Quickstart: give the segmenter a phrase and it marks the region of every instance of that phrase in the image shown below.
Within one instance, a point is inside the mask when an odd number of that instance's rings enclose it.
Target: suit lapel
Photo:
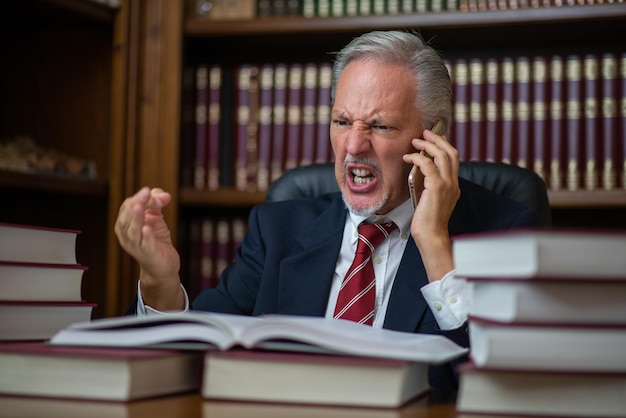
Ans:
[[[281,263],[279,268],[278,313],[320,316],[324,316],[331,284],[341,244],[347,211],[344,207],[339,194],[335,198],[329,208],[296,236],[294,242],[293,255],[284,259]]]

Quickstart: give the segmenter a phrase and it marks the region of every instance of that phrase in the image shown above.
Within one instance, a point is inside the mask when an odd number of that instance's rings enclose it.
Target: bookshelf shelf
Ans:
[[[626,208],[626,190],[586,190],[584,191],[548,191],[548,197],[552,208],[600,208],[604,207],[619,208]]]
[[[589,5],[527,9],[462,12],[448,12],[417,14],[404,14],[377,16],[334,17],[320,18],[307,18],[295,16],[261,18],[249,20],[226,20],[220,21],[191,18],[185,20],[185,35],[193,37],[232,36],[256,36],[266,34],[325,34],[329,32],[364,32],[370,30],[401,28],[412,28],[446,30],[462,28],[466,29],[508,25],[521,25],[528,26],[540,24],[546,25],[558,23],[614,21],[626,17],[626,3],[615,3],[617,4]]]
[[[32,173],[25,173],[6,170],[0,170],[0,187],[27,190],[34,192],[60,193],[94,197],[106,197],[108,188],[106,182],[102,180],[95,180],[72,177],[67,176]]]
[[[251,207],[260,204],[264,201],[265,193],[259,191],[249,192],[245,192],[229,188],[224,188],[213,191],[207,191],[184,188],[180,190],[179,199],[179,203],[188,206],[205,206],[228,207]]]

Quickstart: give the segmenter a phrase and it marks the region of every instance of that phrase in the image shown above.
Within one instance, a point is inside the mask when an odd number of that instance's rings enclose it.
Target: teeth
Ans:
[[[369,175],[370,173],[370,171],[365,169],[355,169],[354,168],[353,173],[355,176],[364,177]]]
[[[373,180],[373,176],[371,176],[371,172],[369,170],[365,169],[353,169],[352,172],[354,176],[354,182],[357,184],[365,184],[370,182]]]

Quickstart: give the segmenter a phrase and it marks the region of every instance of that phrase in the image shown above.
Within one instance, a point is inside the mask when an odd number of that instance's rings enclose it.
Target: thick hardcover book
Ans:
[[[428,366],[424,363],[395,360],[319,354],[272,352],[248,350],[233,350],[228,352],[208,351],[205,358],[205,369],[201,393],[204,399],[284,403],[333,405],[390,408],[398,407],[423,394],[429,389],[427,375]],[[372,382],[376,382],[376,390],[371,390]]]
[[[222,77],[222,68],[218,65],[212,65],[209,69],[207,124],[207,186],[209,190],[217,190],[220,185],[220,145],[221,103]]]
[[[588,279],[549,279],[538,277],[518,280],[506,278],[471,278],[472,296],[469,314],[473,316],[503,322],[543,323],[547,321],[557,324],[619,324],[626,325],[626,305],[623,301],[626,297],[626,274],[623,280],[600,281],[594,276]]]
[[[573,54],[567,56],[566,63],[566,72],[567,98],[566,117],[567,123],[566,127],[567,161],[567,189],[574,191],[579,189],[581,176],[581,166],[580,162],[582,153],[582,91],[583,66],[581,56]]]
[[[626,410],[626,373],[576,373],[572,372],[556,373],[550,370],[534,372],[526,372],[482,369],[468,364],[460,368],[460,383],[456,406],[457,415],[463,418],[493,416],[500,414],[507,416],[576,417],[623,417]]]
[[[516,162],[516,155],[514,154],[517,138],[515,127],[516,118],[515,105],[515,92],[516,88],[515,65],[513,58],[509,57],[504,57],[501,62],[502,74],[502,89],[503,93],[502,108],[502,162],[511,164]]]
[[[230,218],[224,217],[220,217],[216,220],[215,231],[215,240],[216,244],[215,253],[215,271],[216,283],[221,274],[232,261],[231,257],[231,237]]]
[[[236,347],[272,349],[276,350],[322,352],[355,356],[415,361],[436,364],[445,363],[468,352],[444,336],[401,332],[384,329],[377,329],[351,321],[317,317],[271,315],[259,317],[194,311],[163,316],[144,316],[108,318],[73,324],[58,333],[50,340],[51,344],[64,345],[125,347],[172,343],[184,341],[207,343],[222,351]]]
[[[565,98],[564,85],[565,81],[564,63],[562,57],[558,55],[553,55],[550,59],[550,129],[549,133],[550,141],[550,189],[555,190],[561,190],[564,184],[565,154],[566,145],[565,141],[564,120]]]
[[[196,93],[195,110],[195,147],[194,170],[194,180],[193,182],[194,188],[201,190],[207,188],[207,178],[206,174],[207,160],[207,151],[208,147],[207,140],[207,130],[208,108],[209,68],[208,64],[201,64],[196,68],[195,79],[195,89]]]
[[[525,56],[515,58],[515,75],[517,91],[516,97],[515,112],[517,123],[516,127],[517,135],[517,155],[516,164],[521,167],[532,169],[531,156],[530,123],[531,125],[531,88],[530,79],[531,71],[529,58]]]
[[[23,395],[38,397],[74,399],[88,399],[108,401],[126,401],[198,390],[203,357],[201,352],[185,352],[155,349],[106,349],[91,347],[67,347],[53,346],[42,343],[9,343],[0,345],[0,394]]]
[[[318,67],[316,63],[308,63],[304,65],[303,82],[302,124],[302,131],[301,135],[302,149],[301,158],[298,165],[309,165],[313,163],[315,158],[316,121],[317,101]]]
[[[617,154],[617,143],[618,89],[617,85],[618,81],[618,63],[616,55],[611,53],[602,54],[601,69],[602,88],[601,97],[602,143],[603,144],[602,155],[602,187],[606,190],[612,190],[616,188],[618,162],[616,158]]]
[[[453,86],[454,102],[454,135],[452,135],[452,141],[457,149],[461,160],[466,160],[469,155],[468,147],[469,113],[469,71],[468,64],[466,59],[457,59],[453,65],[454,82]]]
[[[598,169],[600,165],[598,158],[601,149],[600,144],[599,113],[598,84],[600,80],[599,74],[600,70],[598,57],[594,54],[588,54],[584,56],[583,64],[584,90],[585,88],[583,105],[584,117],[584,140],[583,155],[585,164],[584,173],[584,187],[588,190],[594,190],[598,189]]]
[[[317,98],[318,100],[316,114],[316,131],[315,144],[316,142],[315,159],[315,163],[322,163],[329,162],[333,160],[330,144],[329,131],[330,127],[331,99],[331,95],[332,67],[330,63],[323,63],[319,65],[318,78],[318,89]]]
[[[257,181],[258,189],[262,191],[266,191],[270,183],[270,170],[272,147],[272,117],[273,101],[274,79],[274,68],[272,64],[265,64],[261,66],[259,74],[259,105],[258,128],[258,158]]]
[[[303,105],[302,101],[303,95],[303,65],[299,63],[293,63],[289,65],[288,76],[287,119],[287,125],[285,169],[293,168],[297,166],[300,160],[302,139],[302,115]]]
[[[76,242],[80,231],[76,230],[53,228],[30,225],[25,225],[6,223],[0,223],[0,261],[25,262],[59,264],[76,264]]]
[[[287,64],[281,63],[277,63],[274,69],[274,98],[272,128],[272,142],[271,167],[271,181],[276,180],[284,171],[285,142],[287,113],[287,101],[288,69]]]
[[[193,393],[174,396],[162,396],[128,402],[104,402],[100,400],[82,399],[69,399],[12,395],[0,396],[0,410],[5,412],[8,417],[15,418],[61,417],[66,418],[74,417],[127,418],[162,417],[175,418],[194,418],[193,411],[199,409],[197,395]],[[204,416],[212,416],[210,413]]]
[[[225,88],[222,90],[221,109],[224,110],[220,115],[222,121],[220,127],[220,144],[219,148],[220,160],[220,187],[227,188],[231,188],[235,187],[235,164],[236,156],[235,152],[236,124],[236,114],[237,102],[236,97],[237,93],[235,88],[236,84],[236,69],[222,66],[222,83]]]
[[[501,136],[500,130],[501,124],[501,104],[502,100],[500,66],[497,58],[490,58],[485,61],[486,71],[486,97],[485,120],[485,145],[486,153],[485,157],[486,161],[500,161],[501,157],[501,150],[500,146]]]
[[[545,57],[540,55],[533,57],[531,75],[533,94],[532,117],[533,159],[533,164],[532,168],[544,181],[548,180],[546,169],[548,160],[549,143],[548,128],[548,104],[547,100],[548,74],[548,65]]]
[[[620,65],[620,73],[618,76],[621,81],[621,115],[617,116],[620,118],[622,126],[620,140],[622,149],[621,162],[620,161],[621,168],[620,168],[622,175],[621,183],[623,189],[626,189],[626,118],[626,52],[621,54]]]
[[[495,369],[520,370],[542,370],[588,372],[626,372],[626,324],[559,324],[551,322],[549,317],[542,323],[504,323],[470,316],[468,320],[471,350],[470,357],[476,366]]]
[[[212,218],[209,217],[202,220],[201,227],[201,241],[200,246],[201,250],[200,259],[200,284],[194,290],[196,295],[204,288],[216,286],[216,268],[215,264],[216,252],[216,235],[214,222]]]
[[[76,302],[81,301],[81,286],[84,273],[88,268],[84,266],[75,264],[56,264],[13,262],[0,261],[0,301],[39,301]]]
[[[485,85],[484,62],[479,58],[471,58],[469,65],[470,99],[469,118],[469,160],[485,161],[485,136],[484,132],[485,122],[485,116],[484,118],[486,100],[485,95]]]
[[[236,70],[236,78],[237,82],[236,87],[237,96],[236,109],[236,125],[235,148],[236,152],[235,169],[235,188],[244,192],[247,188],[248,153],[247,149],[248,137],[248,126],[250,122],[250,85],[252,66],[248,64],[240,65]]]
[[[626,272],[626,232],[609,230],[518,229],[516,230],[498,231],[461,235],[453,237],[453,254],[457,276],[462,277],[511,277],[526,278],[537,277],[587,280],[591,277],[598,279],[623,280]]]
[[[0,341],[12,341],[45,340],[51,337],[57,332],[73,323],[86,321],[90,320],[94,304],[79,302],[54,302],[22,301],[1,301],[0,306]]]

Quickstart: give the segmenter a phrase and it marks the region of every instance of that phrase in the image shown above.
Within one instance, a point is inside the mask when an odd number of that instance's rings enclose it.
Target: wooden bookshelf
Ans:
[[[95,168],[95,178],[48,171],[24,172],[0,169],[0,191],[3,197],[0,221],[81,230],[76,248],[78,261],[90,269],[84,275],[82,295],[87,302],[96,303],[94,317],[104,316],[108,307],[107,293],[108,247],[113,238],[110,222],[111,186],[117,179],[110,169],[112,161],[117,158],[111,150],[116,139],[111,132],[113,77],[113,38],[118,10],[87,0],[23,0],[3,3],[0,18],[0,48],[3,52],[3,64],[0,70],[0,139],[8,141],[18,136],[29,136],[38,146],[91,162]]]
[[[401,29],[416,29],[446,56],[452,57],[471,53],[502,56],[512,51],[523,53],[543,52],[595,51],[606,47],[621,51],[626,42],[626,4],[622,3],[475,12],[450,12],[325,18],[271,17],[248,20],[209,21],[185,14],[185,0],[129,0],[124,2],[121,12],[129,22],[128,44],[137,53],[129,55],[130,73],[129,106],[124,114],[127,134],[136,139],[125,164],[135,163],[136,170],[125,183],[125,193],[130,195],[132,188],[147,184],[161,187],[173,193],[173,204],[165,210],[165,216],[175,238],[179,229],[183,240],[190,214],[199,215],[209,212],[228,215],[234,209],[245,212],[265,199],[262,192],[237,191],[230,187],[214,191],[199,190],[181,186],[181,120],[182,72],[186,65],[207,61],[232,65],[249,62],[259,63],[285,60],[297,62],[330,60],[329,53],[338,50],[356,35],[372,30]],[[549,195],[555,218],[560,225],[594,225],[586,215],[601,217],[607,225],[623,226],[626,218],[626,192],[622,189],[581,191],[550,191]],[[134,281],[119,282],[119,292],[122,299],[134,295]],[[132,277],[133,270],[126,258],[120,257],[118,276]]]

